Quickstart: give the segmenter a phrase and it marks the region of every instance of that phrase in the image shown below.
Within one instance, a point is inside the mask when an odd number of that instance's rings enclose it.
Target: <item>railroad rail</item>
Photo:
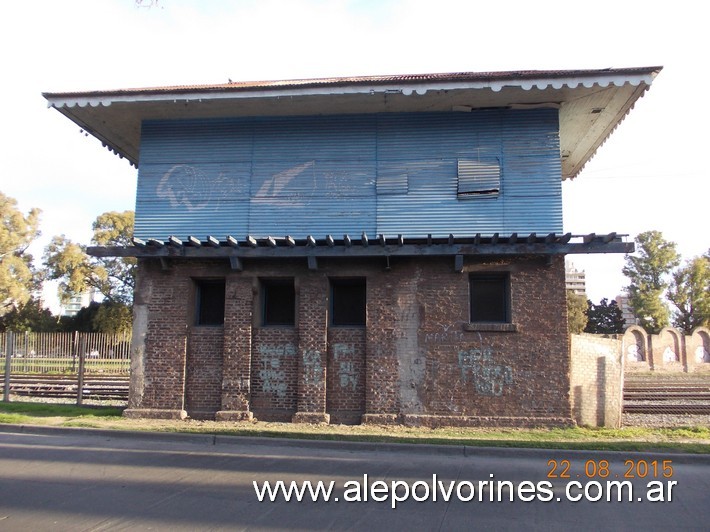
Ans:
[[[624,413],[637,414],[698,414],[705,415],[710,414],[710,375],[692,375],[684,374],[659,376],[655,375],[640,376],[626,374],[624,386],[624,402],[623,409]]]
[[[624,413],[635,414],[685,414],[710,415],[710,404],[624,404]]]
[[[10,394],[20,396],[55,398],[77,398],[79,383],[77,375],[48,375],[26,374],[11,374],[10,381]],[[128,400],[129,380],[129,375],[85,375],[83,380],[82,399],[103,400],[115,400],[124,401]],[[0,376],[0,382],[4,382],[4,376]]]

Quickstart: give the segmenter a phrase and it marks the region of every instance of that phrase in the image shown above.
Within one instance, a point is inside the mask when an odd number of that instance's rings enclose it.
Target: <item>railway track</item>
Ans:
[[[624,404],[624,412],[631,414],[693,414],[706,415],[710,414],[710,404],[655,404],[651,405],[647,404]]]
[[[710,414],[710,375],[705,376],[681,374],[664,376],[642,377],[627,374],[624,387],[624,401],[623,412],[631,414],[695,414],[706,415]]]
[[[76,375],[36,375],[26,374],[24,375],[11,375],[10,382],[10,394],[19,396],[57,398],[76,398],[78,394],[78,379]],[[129,377],[121,375],[86,375],[83,380],[82,399],[105,400],[128,400]],[[0,383],[4,382],[4,376],[0,376]]]

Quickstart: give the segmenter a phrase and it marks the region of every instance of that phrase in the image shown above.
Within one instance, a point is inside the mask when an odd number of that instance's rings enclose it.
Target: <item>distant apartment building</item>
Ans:
[[[68,303],[61,306],[61,316],[73,317],[83,308],[89,306],[89,304],[95,300],[95,294],[94,290],[71,297]]]
[[[572,291],[577,295],[581,295],[586,297],[586,274],[584,270],[577,270],[571,262],[566,262],[565,273],[566,289]]]
[[[621,310],[624,321],[624,326],[627,327],[638,324],[638,320],[630,304],[629,298],[627,294],[621,294],[616,296],[615,300],[618,306]]]

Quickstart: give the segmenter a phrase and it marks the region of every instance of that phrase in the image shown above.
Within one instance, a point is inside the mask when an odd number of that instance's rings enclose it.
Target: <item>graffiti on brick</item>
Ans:
[[[341,388],[350,388],[355,392],[358,382],[359,374],[352,359],[356,353],[355,346],[347,343],[337,343],[333,345],[333,356],[336,367],[336,371]]]
[[[510,366],[494,364],[491,348],[486,347],[481,349],[460,350],[458,354],[458,362],[461,372],[463,384],[472,383],[477,393],[481,395],[492,396],[498,396],[502,395],[505,386],[513,383],[513,372]]]
[[[339,363],[338,372],[341,388],[351,388],[353,392],[356,390],[358,379],[358,374],[352,361],[344,361]]]
[[[438,331],[426,332],[424,339],[425,343],[436,343],[457,342],[463,340],[465,334],[455,325],[442,325]]]
[[[288,344],[262,344],[258,346],[258,351],[261,356],[275,356],[279,357],[288,356],[294,356],[298,353],[295,345],[286,343]]]
[[[321,360],[321,355],[320,351],[311,349],[305,349],[303,352],[303,373],[304,383],[307,385],[320,385],[323,381],[324,368],[323,368]]]
[[[234,393],[244,393],[248,394],[250,390],[250,379],[246,378],[236,378],[232,379],[225,379],[223,382],[223,391]]]
[[[338,360],[344,357],[351,357],[355,355],[355,346],[351,344],[345,343],[335,343],[333,346],[333,351],[334,359]]]
[[[263,344],[258,346],[259,358],[260,363],[259,376],[262,382],[262,389],[264,393],[269,393],[281,398],[286,396],[288,385],[286,378],[286,373],[284,369],[284,357],[291,357],[296,355],[296,347],[291,344]]]

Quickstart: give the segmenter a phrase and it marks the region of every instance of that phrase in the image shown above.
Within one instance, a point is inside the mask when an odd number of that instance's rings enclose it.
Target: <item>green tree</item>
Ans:
[[[102,295],[107,302],[131,305],[135,280],[136,258],[95,258],[86,254],[86,246],[74,243],[63,235],[54,237],[46,248],[43,259],[49,278],[59,280],[59,296],[64,303],[74,296],[93,290]],[[132,241],[134,217],[133,210],[121,212],[108,212],[101,215],[94,221],[92,244],[99,246],[128,246]]]
[[[23,332],[27,331],[34,332],[53,332],[58,330],[58,322],[57,318],[53,316],[49,310],[42,308],[40,301],[32,298],[24,304],[14,309],[0,317],[0,331],[4,331]]]
[[[697,257],[687,262],[685,266],[675,271],[668,293],[668,298],[675,307],[674,325],[687,333],[699,326],[710,327],[710,250],[706,255]]]
[[[97,312],[92,321],[93,326],[95,331],[99,332],[116,334],[119,333],[130,332],[132,328],[132,308],[125,304],[117,302],[103,302],[99,307]]]
[[[18,209],[16,200],[0,192],[0,317],[12,310],[20,307],[29,300],[32,292],[39,287],[38,278],[32,266],[32,256],[26,252],[30,245],[39,235],[38,227],[40,210],[32,208],[26,216]]]
[[[596,334],[618,334],[623,332],[625,324],[622,312],[615,301],[609,302],[607,298],[603,298],[597,306],[589,300],[588,303],[587,316],[588,320],[585,328],[585,332]]]
[[[92,302],[86,307],[80,309],[76,315],[69,317],[62,317],[58,328],[63,331],[99,332],[116,334],[117,333],[130,332],[132,327],[132,308],[122,303],[114,302],[104,301],[100,303],[96,302]]]
[[[676,250],[676,244],[665,240],[661,232],[657,231],[646,231],[636,236],[636,255],[626,255],[626,262],[622,272],[630,279],[630,284],[627,288],[629,295],[629,302],[635,313],[641,320],[641,324],[648,332],[655,333],[670,323],[670,311],[664,300],[664,296],[669,284],[670,272],[680,263],[680,257]]]
[[[569,331],[572,334],[578,334],[584,331],[587,321],[586,311],[587,309],[587,299],[582,295],[575,294],[573,290],[567,290],[568,323]]]

